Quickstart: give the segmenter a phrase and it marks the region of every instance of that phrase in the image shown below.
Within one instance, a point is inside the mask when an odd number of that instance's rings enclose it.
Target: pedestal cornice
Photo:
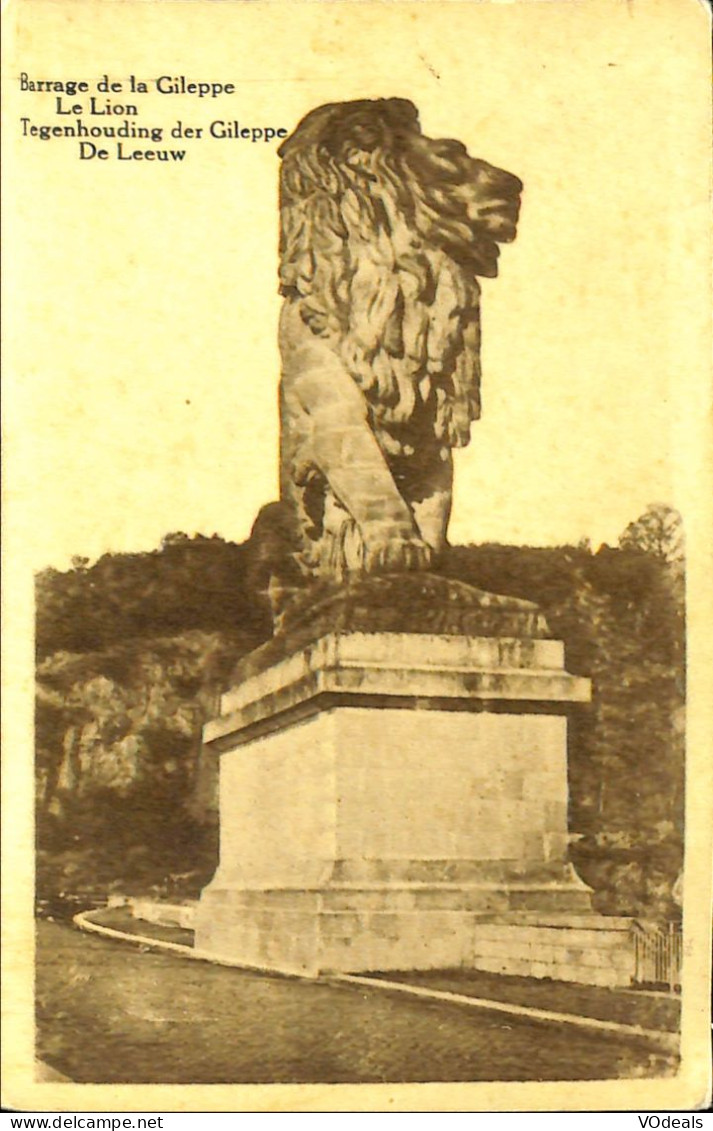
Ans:
[[[539,704],[550,713],[559,713],[573,705],[590,701],[590,680],[565,672],[563,644],[555,640],[456,636],[422,633],[336,632],[325,635],[264,670],[249,675],[222,697],[220,717],[206,724],[203,740],[215,749],[229,749],[273,729],[287,725],[318,711],[337,706],[401,707],[407,709],[538,711]]]

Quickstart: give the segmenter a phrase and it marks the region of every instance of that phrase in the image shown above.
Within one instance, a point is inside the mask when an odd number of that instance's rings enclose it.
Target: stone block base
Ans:
[[[350,910],[339,907],[340,898],[326,899],[318,893],[236,892],[214,890],[204,894],[197,918],[199,948],[231,964],[315,977],[324,973],[467,968],[500,974],[622,988],[633,982],[635,958],[630,920],[593,914],[557,913],[547,916],[509,913],[494,920],[484,919],[482,910],[450,910],[442,892],[440,900],[414,901],[404,891],[381,900],[381,910]],[[440,901],[442,907],[422,905]]]
[[[230,963],[314,977],[321,973],[440,969],[458,967],[475,968],[492,969],[510,961],[505,936],[514,931],[512,959],[521,963],[517,970],[502,970],[507,973],[531,973],[522,968],[523,950],[517,926],[490,923],[493,914],[514,915],[514,908],[545,906],[587,912],[591,893],[579,880],[563,878],[560,883],[470,884],[413,884],[406,886],[334,887],[316,891],[277,890],[267,891],[221,889],[216,881],[204,892],[196,915],[196,947]],[[536,973],[532,976],[556,976]]]
[[[209,916],[199,930],[200,948],[231,964],[251,966],[312,977],[331,972],[357,972],[404,969],[430,969],[462,965],[466,959],[467,941],[472,935],[468,913],[436,910],[355,912],[265,907],[244,908],[230,893],[215,892],[202,902],[200,917]]]
[[[501,974],[560,980],[600,986],[621,987],[631,985],[635,972],[635,951],[630,919],[591,914],[585,915],[521,916],[477,924],[472,965],[477,969]]]

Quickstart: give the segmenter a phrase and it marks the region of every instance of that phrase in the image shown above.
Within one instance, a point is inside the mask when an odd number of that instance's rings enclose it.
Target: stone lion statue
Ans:
[[[470,156],[458,140],[433,140],[422,135],[416,107],[408,100],[393,98],[322,105],[307,115],[281,146],[280,290],[285,299],[281,316],[281,518],[290,524],[294,556],[301,574],[341,580],[352,574],[429,568],[444,546],[451,502],[453,448],[468,444],[471,424],[479,415],[480,329],[478,276],[497,276],[499,244],[514,240],[522,185],[518,177]]]

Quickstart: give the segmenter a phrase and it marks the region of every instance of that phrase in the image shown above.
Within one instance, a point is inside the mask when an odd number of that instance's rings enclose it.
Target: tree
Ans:
[[[671,564],[682,564],[684,559],[684,534],[681,516],[678,511],[661,502],[649,505],[641,516],[629,524],[619,538],[619,548],[641,550]]]

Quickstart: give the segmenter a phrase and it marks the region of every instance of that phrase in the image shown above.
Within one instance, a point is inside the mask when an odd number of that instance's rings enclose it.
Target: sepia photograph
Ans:
[[[696,0],[423,0],[89,1],[13,0],[5,11],[6,285],[5,734],[5,1106],[36,1111],[458,1111],[703,1109],[710,1100],[711,835],[710,558],[710,16]]]

